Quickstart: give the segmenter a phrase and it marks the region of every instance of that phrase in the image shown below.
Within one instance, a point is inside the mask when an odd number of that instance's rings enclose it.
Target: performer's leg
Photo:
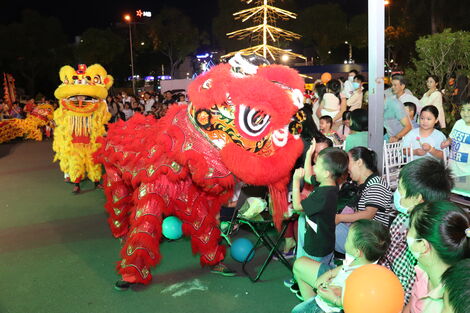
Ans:
[[[95,189],[103,189],[103,187],[100,182],[102,175],[102,168],[101,164],[94,163],[94,161],[92,155],[95,151],[88,151],[87,154],[86,169],[88,178],[93,182],[94,182]]]
[[[70,176],[70,181],[74,183],[73,193],[77,195],[80,191],[80,184],[81,180],[85,178],[86,168],[86,152],[83,147],[78,144],[74,144],[74,151],[68,156],[69,160],[68,159],[69,169],[68,173]]]
[[[218,208],[207,208],[208,201],[200,200],[205,196],[202,193],[193,203],[191,212],[178,210],[177,215],[183,222],[183,233],[191,235],[191,240],[193,253],[200,253],[200,261],[201,265],[208,265],[212,266],[220,263],[224,259],[226,247],[220,244],[221,239],[220,234],[219,223],[215,216],[216,216],[220,209],[220,205]],[[209,213],[213,211],[213,215]]]
[[[138,202],[131,215],[131,228],[126,240],[121,251],[122,261],[119,263],[117,268],[123,279],[117,282],[116,288],[122,290],[121,286],[128,288],[130,284],[137,283],[148,284],[153,279],[149,269],[159,263],[161,258],[159,248],[159,244],[162,232],[161,226],[162,222],[162,218],[161,214],[163,202],[158,195],[151,194]]]
[[[107,167],[106,172],[107,172],[104,176],[104,191],[106,198],[105,208],[109,216],[108,221],[109,225],[114,237],[119,238],[124,236],[127,234],[129,227],[129,212],[133,204],[132,197],[132,191],[125,183],[121,176],[120,171],[114,167]]]

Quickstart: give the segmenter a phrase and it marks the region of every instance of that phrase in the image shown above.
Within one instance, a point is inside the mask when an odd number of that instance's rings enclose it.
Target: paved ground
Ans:
[[[198,258],[192,255],[189,241],[184,239],[173,242],[163,242],[161,250],[164,259],[154,272],[154,284],[137,291],[117,292],[112,287],[117,278],[114,268],[120,248],[119,242],[113,239],[107,226],[103,207],[104,197],[102,191],[93,191],[91,183],[83,187],[84,193],[77,195],[71,194],[71,185],[63,183],[63,177],[57,165],[52,163],[51,141],[40,142],[18,141],[0,145],[0,313],[111,313],[130,312],[134,313],[159,312],[288,312],[299,301],[283,286],[282,281],[290,275],[287,269],[278,262],[272,261],[259,283],[253,283],[242,274],[240,264],[227,257],[227,263],[239,271],[239,276],[231,278],[211,274],[207,268],[200,268]],[[263,249],[258,251],[251,265],[255,267],[261,263],[266,253]],[[240,231],[237,236],[247,236],[246,232]]]

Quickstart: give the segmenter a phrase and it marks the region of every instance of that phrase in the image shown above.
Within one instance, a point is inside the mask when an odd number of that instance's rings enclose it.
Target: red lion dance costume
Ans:
[[[287,208],[286,188],[294,162],[301,153],[303,145],[297,136],[289,133],[288,128],[291,118],[303,104],[303,79],[292,69],[279,65],[256,66],[245,57],[238,55],[227,64],[219,65],[195,79],[189,87],[190,106],[171,106],[165,117],[157,121],[152,117],[137,115],[125,123],[121,121],[110,126],[107,137],[102,139],[102,146],[95,156],[105,167],[104,185],[107,201],[105,206],[109,215],[109,223],[114,237],[123,239],[121,258],[117,268],[124,282],[148,284],[152,279],[150,268],[160,262],[159,244],[162,233],[162,218],[173,214],[183,221],[183,233],[191,238],[193,253],[199,253],[201,265],[214,265],[224,260],[225,246],[220,245],[220,232],[217,218],[220,208],[232,195],[234,186],[238,180],[254,185],[268,185],[274,204],[274,220],[279,227]],[[261,58],[250,55],[251,60]]]

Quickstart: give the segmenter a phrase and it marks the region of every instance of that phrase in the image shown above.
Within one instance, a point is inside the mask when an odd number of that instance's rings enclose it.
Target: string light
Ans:
[[[270,45],[269,42],[278,42],[281,38],[288,41],[297,40],[301,38],[299,34],[274,26],[277,19],[285,20],[294,19],[298,16],[295,13],[272,6],[275,0],[240,0],[249,4],[254,3],[258,6],[240,11],[233,14],[236,20],[240,20],[245,22],[251,19],[256,25],[254,26],[227,33],[228,38],[235,38],[242,40],[249,37],[252,42],[256,42],[260,44],[224,55],[222,58],[228,58],[239,52],[248,54],[253,53],[257,54],[266,58],[270,58],[274,60],[278,59],[285,55],[289,57],[306,59],[304,56]]]

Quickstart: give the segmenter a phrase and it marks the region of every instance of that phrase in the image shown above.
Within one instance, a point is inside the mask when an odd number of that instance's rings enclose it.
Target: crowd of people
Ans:
[[[135,96],[129,95],[125,92],[122,92],[113,96],[109,95],[107,98],[108,108],[112,116],[111,123],[120,120],[126,121],[136,113],[153,116],[158,119],[164,116],[170,105],[175,104],[181,105],[188,103],[185,94],[182,93],[178,94],[174,94],[170,91],[163,92],[163,95],[148,91],[144,91]]]
[[[184,93],[173,94],[170,90],[162,94],[146,91],[139,92],[137,96],[129,95],[124,91],[107,97],[108,110],[111,114],[111,119],[108,123],[113,123],[119,120],[128,121],[136,112],[146,116],[150,115],[158,119],[164,116],[170,105],[175,104],[181,105],[189,103]],[[55,111],[59,105],[57,100],[49,100],[44,97],[40,97],[39,99],[31,98],[25,101],[15,101],[10,106],[0,100],[0,121],[16,118],[17,119],[24,119],[38,104],[49,104],[53,106]]]
[[[414,159],[401,169],[397,189],[393,191],[379,174],[376,153],[368,148],[368,118],[367,105],[364,101],[364,77],[352,70],[346,81],[332,79],[326,83],[317,80],[309,105],[312,115],[310,136],[303,136],[304,141],[309,147],[303,155],[304,164],[293,172],[291,187],[293,216],[298,216],[297,221],[291,222],[294,231],[287,232],[283,255],[287,258],[295,257],[293,277],[283,282],[302,302],[293,309],[292,313],[341,312],[346,279],[355,268],[371,263],[380,264],[390,269],[400,281],[405,294],[402,312],[467,312],[470,308],[470,301],[461,295],[457,275],[468,269],[470,254],[470,213],[449,200],[455,177],[470,175],[469,151],[470,145],[470,101],[463,101],[460,105],[461,119],[456,122],[448,138],[441,130],[447,127],[442,94],[437,85],[437,77],[430,75],[426,81],[428,90],[419,101],[406,87],[406,78],[402,75],[394,75],[385,94],[384,121],[384,140],[391,142],[402,141],[404,148],[413,150]],[[449,167],[442,161],[449,157]],[[338,267],[338,258],[344,260]],[[450,146],[450,152],[444,152]]]
[[[24,101],[14,101],[10,107],[7,103],[4,103],[0,98],[0,121],[15,118],[19,119],[23,119],[27,117],[27,114],[31,113],[36,106],[40,104],[51,104],[55,110],[58,106],[57,101],[52,101],[48,100],[44,97],[40,97],[37,101],[33,98],[29,98],[28,100]]]
[[[469,121],[468,112],[470,108],[470,103],[466,99],[465,92],[461,91],[458,102],[461,119],[457,121],[449,132],[444,106],[443,95],[446,91],[439,88],[439,78],[434,75],[429,75],[424,83],[428,89],[419,100],[407,87],[407,78],[402,74],[395,74],[385,86],[384,115],[384,140],[391,143],[403,140],[403,146],[411,150],[414,158],[429,156],[449,162],[455,175],[460,176],[470,175],[470,166],[468,160],[468,155],[470,151],[470,129],[465,120]],[[325,83],[320,80],[316,81],[313,92],[307,95],[306,101],[312,106],[313,120],[323,135],[332,140],[334,146],[343,147],[348,151],[356,146],[368,146],[368,120],[367,83],[364,76],[360,74],[355,70],[350,70],[347,79],[332,79]]]
[[[337,312],[342,311],[345,282],[353,270],[368,264],[380,264],[391,270],[399,279],[405,294],[403,313],[466,312],[470,309],[470,301],[468,297],[470,260],[470,214],[449,200],[455,176],[470,176],[470,100],[460,103],[460,119],[453,125],[448,138],[441,130],[448,128],[442,93],[436,76],[430,74],[425,81],[428,91],[418,100],[407,87],[407,79],[401,74],[392,76],[390,86],[385,90],[384,111],[384,140],[391,142],[403,141],[403,148],[412,150],[415,159],[401,169],[397,189],[393,191],[379,173],[376,153],[368,148],[368,122],[367,83],[365,77],[352,69],[346,79],[332,79],[327,82],[317,81],[311,94],[306,94],[304,111],[307,117],[301,136],[306,148],[293,172],[290,186],[292,197],[292,213],[299,218],[289,224],[284,251],[285,258],[295,257],[293,276],[283,283],[303,301],[293,309],[292,313]],[[110,123],[129,120],[135,113],[153,116],[158,119],[164,116],[169,106],[188,104],[185,95],[166,92],[162,95],[145,91],[135,96],[123,92],[106,98],[111,118]],[[11,108],[1,106],[1,118],[22,118],[36,106],[32,99],[23,105],[15,102]]]

